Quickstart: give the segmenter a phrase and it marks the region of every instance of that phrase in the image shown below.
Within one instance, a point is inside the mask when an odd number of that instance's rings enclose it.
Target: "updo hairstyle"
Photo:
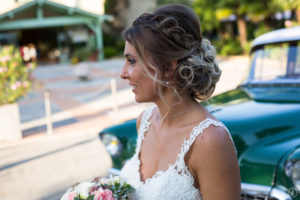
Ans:
[[[182,95],[187,94],[197,100],[204,100],[211,96],[220,77],[221,72],[215,60],[215,49],[208,40],[202,38],[200,31],[200,23],[198,17],[192,9],[183,5],[171,4],[159,8],[153,14],[145,13],[140,16],[133,22],[132,26],[123,32],[124,37],[136,50],[139,60],[143,63],[142,68],[146,75],[153,79],[155,83],[159,83],[158,86],[159,95],[162,96],[163,90],[167,87],[171,88],[176,96],[180,98]],[[174,73],[172,77],[167,77],[166,72],[171,69],[171,65],[172,61],[177,61],[177,65]]]

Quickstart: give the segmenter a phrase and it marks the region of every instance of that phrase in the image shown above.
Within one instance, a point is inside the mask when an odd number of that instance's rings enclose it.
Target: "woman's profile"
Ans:
[[[220,77],[221,72],[215,60],[215,50],[208,40],[202,38],[200,31],[200,22],[193,10],[183,5],[171,4],[159,8],[151,14],[145,13],[138,17],[128,29],[123,33],[126,41],[124,53],[126,60],[120,77],[128,80],[137,102],[152,102],[156,105],[147,109],[137,119],[138,140],[135,155],[126,163],[121,172],[121,176],[136,189],[133,195],[133,199],[152,199],[156,200],[177,199],[232,200],[240,200],[240,176],[237,158],[233,142],[227,128],[202,106],[198,101],[205,100],[211,96]]]

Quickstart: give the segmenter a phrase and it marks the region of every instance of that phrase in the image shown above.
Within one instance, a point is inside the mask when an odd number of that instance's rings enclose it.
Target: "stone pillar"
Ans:
[[[20,118],[18,106],[16,103],[12,103],[14,104],[9,104],[1,105],[0,108],[0,141],[5,141],[10,140],[21,139],[22,137],[21,127],[20,122]]]

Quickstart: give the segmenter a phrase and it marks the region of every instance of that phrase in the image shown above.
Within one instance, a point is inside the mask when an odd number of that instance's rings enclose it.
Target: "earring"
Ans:
[[[169,82],[167,74],[165,77],[166,77],[165,85],[168,86],[169,86],[170,83]]]

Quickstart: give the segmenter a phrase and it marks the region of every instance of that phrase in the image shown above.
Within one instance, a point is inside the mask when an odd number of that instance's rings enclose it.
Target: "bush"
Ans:
[[[30,62],[26,64],[24,63],[19,50],[12,45],[7,45],[0,47],[0,105],[4,104],[13,103],[17,101],[21,97],[25,95],[29,90],[31,86],[32,81],[31,74],[35,67],[36,67],[36,63]]]
[[[254,32],[254,34],[255,38],[259,36],[272,30],[272,29],[268,27],[263,24],[260,24],[258,27]]]
[[[119,37],[114,37],[110,35],[104,33],[103,35],[104,45],[104,54],[105,58],[110,58],[116,56],[122,55],[122,54],[124,50],[125,43],[123,39]]]
[[[216,47],[217,53],[224,56],[235,55],[239,55],[243,53],[243,50],[238,40],[234,39],[222,39],[224,40],[220,40],[213,42]]]
[[[83,61],[87,61],[92,54],[93,54],[93,50],[86,48],[79,48],[75,50],[74,51],[72,54],[71,58],[71,62],[72,64],[76,64],[77,63],[73,63],[75,59],[76,61],[77,59],[77,62]]]
[[[104,48],[104,52],[105,58],[110,58],[116,56],[118,56],[120,54],[117,48],[111,47],[109,46]]]

